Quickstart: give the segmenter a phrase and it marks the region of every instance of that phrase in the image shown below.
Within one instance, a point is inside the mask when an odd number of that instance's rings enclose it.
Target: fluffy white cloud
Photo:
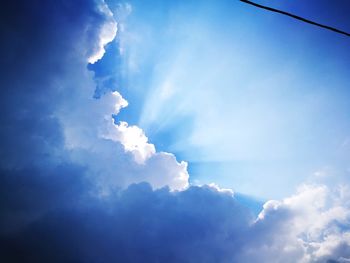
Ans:
[[[92,64],[98,61],[98,60],[102,58],[105,52],[105,45],[109,43],[115,38],[117,31],[117,22],[113,19],[113,14],[105,2],[102,0],[102,2],[98,3],[97,8],[105,17],[106,19],[99,32],[99,36],[97,45],[88,59],[88,62]]]
[[[305,185],[300,188],[296,194],[281,201],[270,201],[266,202],[262,211],[259,215],[251,230],[253,239],[248,242],[241,256],[243,259],[256,260],[260,262],[326,262],[328,260],[335,260],[335,262],[346,262],[350,257],[350,208],[348,198],[349,193],[348,189],[342,188],[332,191],[324,185],[313,186]]]
[[[95,175],[101,175],[98,181],[103,189],[113,186],[125,187],[132,183],[146,181],[156,188],[167,186],[174,190],[185,189],[188,185],[187,162],[178,162],[173,154],[162,152],[157,152],[154,145],[148,142],[148,138],[138,126],[129,126],[125,120],[116,125],[113,116],[117,115],[121,109],[127,106],[128,102],[116,91],[108,91],[98,99],[93,97],[96,85],[93,79],[93,73],[87,70],[83,58],[79,61],[76,61],[72,73],[67,73],[66,77],[71,85],[65,87],[67,94],[65,98],[59,106],[55,114],[59,119],[63,130],[66,149],[70,151],[71,158],[76,162],[88,168],[89,173]],[[111,30],[112,26],[117,24],[107,6],[103,2],[100,9],[106,17],[106,22],[101,28],[98,36],[99,48],[94,56],[100,58],[105,45],[112,41],[115,36],[115,30]],[[105,30],[110,33],[105,34]]]
[[[156,153],[155,146],[152,144],[148,143],[148,139],[140,128],[136,126],[128,126],[128,123],[123,121],[117,126],[112,119],[108,119],[108,128],[106,133],[101,134],[102,138],[103,138],[122,143],[126,151],[131,152],[133,155],[136,162],[140,164],[144,164],[146,160]]]

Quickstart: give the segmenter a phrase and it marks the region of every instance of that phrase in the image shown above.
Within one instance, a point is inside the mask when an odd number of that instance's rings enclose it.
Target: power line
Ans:
[[[282,14],[307,23],[323,28],[330,30],[337,33],[342,34],[346,36],[350,37],[350,33],[345,32],[335,28],[325,25],[320,24],[296,15],[280,10],[273,8],[265,6],[252,2],[248,0],[240,0],[240,1],[254,6],[259,8],[274,12]]]

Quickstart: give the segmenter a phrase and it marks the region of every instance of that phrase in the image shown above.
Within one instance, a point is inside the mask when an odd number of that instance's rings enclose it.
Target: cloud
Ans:
[[[215,189],[207,187],[192,187],[185,191],[171,192],[166,188],[153,191],[149,184],[131,185],[128,189],[102,200],[92,200],[83,206],[70,205],[70,209],[58,209],[48,214],[10,238],[2,237],[2,259],[11,259],[11,263],[25,260],[29,262],[49,261],[54,262],[109,262],[113,261],[122,262],[215,262],[229,262],[228,255],[235,254],[234,247],[240,244],[239,237],[246,228],[250,214],[229,195],[219,193]]]
[[[147,138],[141,129],[135,126],[129,126],[125,121],[116,126],[113,118],[127,103],[118,92],[109,90],[98,99],[94,98],[96,84],[93,77],[95,72],[87,70],[87,61],[94,62],[103,56],[105,45],[115,37],[117,24],[104,1],[47,3],[43,5],[19,1],[5,5],[3,13],[13,13],[17,20],[15,24],[11,15],[2,24],[3,33],[10,35],[3,44],[2,52],[4,56],[2,87],[2,109],[5,114],[2,118],[2,149],[0,153],[2,167],[9,169],[26,169],[26,167],[59,165],[66,162],[74,162],[85,169],[87,174],[103,189],[116,186],[123,187],[135,182],[148,181],[155,187],[169,186],[174,189],[182,189],[188,186],[187,164],[176,160],[174,155],[156,152],[155,146],[149,143]],[[8,45],[17,51],[7,55]],[[27,44],[24,48],[16,43],[19,41]]]
[[[333,191],[325,186],[304,186],[294,196],[278,201],[268,201],[257,219],[236,199],[232,191],[220,188],[214,184],[209,186],[188,186],[187,164],[176,160],[174,154],[159,152],[139,127],[123,122],[115,123],[115,117],[129,103],[113,88],[102,88],[96,99],[96,76],[103,79],[103,74],[88,70],[86,64],[93,56],[96,65],[103,62],[104,45],[113,38],[116,23],[103,1],[23,1],[15,0],[2,5],[0,12],[2,19],[1,32],[4,37],[0,45],[1,71],[0,85],[1,89],[0,172],[0,261],[7,262],[261,262],[347,262],[350,257],[349,204],[349,189],[343,187]]]
[[[185,189],[188,185],[187,162],[177,162],[175,156],[169,153],[157,152],[154,145],[150,143],[142,130],[136,126],[130,126],[125,122],[115,123],[114,119],[122,108],[127,106],[127,101],[117,92],[107,92],[98,99],[93,97],[95,86],[91,74],[87,74],[86,68],[81,65],[82,71],[72,71],[72,75],[66,77],[70,82],[71,87],[67,96],[55,113],[58,119],[64,135],[64,144],[69,153],[70,158],[86,168],[91,177],[95,178],[104,190],[110,186],[116,186],[125,187],[131,183],[146,181],[151,183],[153,187],[162,187],[167,185],[173,189]]]
[[[93,53],[89,56],[88,61],[89,63],[93,64],[102,58],[105,52],[105,45],[111,42],[115,37],[117,33],[117,22],[113,19],[113,14],[107,5],[104,1],[101,1],[97,6],[98,10],[103,14],[104,14],[106,19],[104,23],[99,31],[98,42],[97,41],[98,44]]]
[[[95,4],[91,2],[78,1],[67,3],[54,4],[50,2],[35,1],[31,2],[14,0],[3,4],[1,10],[1,33],[3,37],[0,50],[2,59],[0,67],[2,73],[0,78],[1,94],[1,113],[0,120],[2,124],[1,137],[0,164],[2,168],[13,169],[20,169],[35,165],[42,166],[59,162],[59,155],[63,154],[62,143],[64,139],[58,119],[53,114],[69,91],[69,85],[64,79],[68,71],[77,66],[76,59],[83,60],[89,49],[88,43],[96,42],[98,31],[95,27],[87,27],[87,19],[98,28],[103,24],[104,18],[101,14],[95,11]],[[73,14],[74,10],[79,10],[79,14]]]
[[[21,224],[8,220],[7,224],[12,227],[0,236],[1,250],[0,257],[1,261],[20,262],[113,262],[276,262],[346,262],[350,257],[349,222],[349,206],[339,206],[340,196],[338,191],[330,203],[323,202],[330,194],[325,186],[308,186],[295,195],[280,201],[268,202],[257,219],[228,192],[219,191],[217,187],[205,186],[193,186],[184,191],[171,192],[168,188],[153,190],[148,183],[134,184],[124,190],[116,191],[99,199],[86,193],[87,189],[92,190],[97,186],[89,184],[76,171],[68,169],[65,176],[50,173],[49,177],[37,176],[28,180],[27,174],[17,177],[23,185],[21,191],[11,192],[19,186],[9,177],[1,177],[2,197],[17,195],[14,202],[1,213],[9,218],[20,218],[20,210],[23,216]],[[343,210],[348,216],[343,215],[335,210]],[[53,187],[54,191],[48,191],[48,186]],[[299,224],[302,220],[306,221],[305,225]],[[27,194],[32,194],[29,200]]]
[[[349,230],[350,210],[348,199],[349,189],[339,189],[332,191],[324,185],[313,186],[307,185],[303,185],[296,194],[281,201],[268,201],[259,215],[251,230],[255,237],[252,242],[248,242],[245,249],[243,249],[242,258],[248,258],[251,260],[257,260],[261,258],[272,259],[276,262],[327,262],[327,260],[333,260],[335,261],[350,257],[350,234]]]

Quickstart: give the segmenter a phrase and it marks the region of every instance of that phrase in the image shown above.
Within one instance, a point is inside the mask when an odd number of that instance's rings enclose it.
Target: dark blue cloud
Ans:
[[[62,146],[63,137],[61,129],[57,121],[52,115],[58,104],[64,98],[59,85],[67,85],[67,83],[59,83],[66,72],[78,57],[92,52],[96,49],[95,45],[99,28],[104,21],[103,16],[97,12],[95,1],[18,1],[7,1],[1,5],[1,32],[2,40],[0,46],[0,53],[1,59],[0,68],[1,76],[0,80],[1,94],[0,102],[1,112],[0,120],[1,124],[0,158],[1,165],[10,168],[41,162],[45,163],[50,157],[53,150]],[[88,47],[85,42],[91,43]]]
[[[8,171],[9,170],[0,170],[0,211],[1,215],[0,224],[0,235],[11,233],[18,231],[23,227],[37,220],[47,213],[55,210],[77,205],[81,198],[87,195],[86,189],[90,189],[89,182],[82,176],[83,169],[75,165],[66,163],[66,164],[55,167],[40,169],[33,167],[28,167],[24,169]]]
[[[209,188],[192,187],[186,191],[174,193],[165,188],[154,192],[147,183],[130,186],[126,191],[118,192],[107,200],[93,200],[84,206],[71,205],[71,209],[57,209],[24,228],[18,233],[9,237],[2,237],[3,259],[13,262],[159,262],[226,262],[233,257],[242,243],[242,238],[247,228],[250,216],[231,196],[223,194]]]

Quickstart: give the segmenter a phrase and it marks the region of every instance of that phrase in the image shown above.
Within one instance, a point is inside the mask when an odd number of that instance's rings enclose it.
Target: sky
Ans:
[[[278,14],[265,11],[238,1],[180,1],[53,0],[41,1],[14,0],[2,2],[0,10],[0,91],[0,262],[126,262],[204,262],[321,263],[350,262],[350,159],[350,89],[350,38]],[[258,0],[262,4],[271,6],[350,32],[350,3],[345,0],[269,1]]]
[[[155,2],[150,9],[144,1],[129,2],[133,11],[125,20],[125,32],[120,32],[119,38],[124,53],[122,69],[128,69],[120,80],[121,92],[130,103],[129,107],[121,112],[121,116],[143,128],[150,139],[159,149],[175,153],[178,158],[188,161],[193,181],[199,183],[219,182],[225,186],[257,196],[280,198],[293,192],[297,186],[317,173],[327,174],[338,182],[348,177],[349,129],[348,85],[350,76],[349,38],[273,13],[266,12],[237,1],[166,1]],[[350,30],[348,17],[349,3],[342,1],[333,4],[328,1],[261,1],[276,7],[345,30]]]

